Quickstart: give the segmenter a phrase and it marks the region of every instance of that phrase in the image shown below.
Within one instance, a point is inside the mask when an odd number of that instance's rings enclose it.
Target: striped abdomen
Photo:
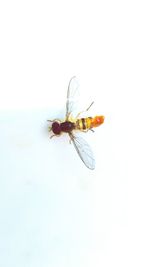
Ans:
[[[75,128],[79,130],[88,130],[94,127],[98,127],[100,125],[104,122],[104,116],[97,116],[93,118],[92,117],[82,118],[81,118],[76,121],[76,125]]]

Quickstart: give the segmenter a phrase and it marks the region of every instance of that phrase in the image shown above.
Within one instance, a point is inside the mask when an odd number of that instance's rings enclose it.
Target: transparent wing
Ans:
[[[72,77],[69,83],[68,88],[67,95],[66,110],[66,118],[67,120],[75,108],[77,104],[79,93],[78,89],[79,85],[77,78],[75,76],[73,77]]]
[[[70,133],[69,134],[69,135],[79,156],[84,163],[89,169],[93,170],[95,167],[95,161],[93,155],[93,153],[89,145],[88,144],[84,139],[79,136],[75,136],[74,134]]]

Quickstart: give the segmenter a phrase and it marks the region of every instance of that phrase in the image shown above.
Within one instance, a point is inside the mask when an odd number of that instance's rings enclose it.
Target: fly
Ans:
[[[54,136],[59,136],[63,133],[68,133],[71,140],[79,156],[83,162],[86,166],[87,167],[92,170],[95,168],[95,162],[92,150],[91,149],[87,142],[81,137],[77,135],[78,130],[79,131],[84,132],[88,132],[89,130],[93,131],[93,128],[100,126],[104,121],[104,116],[86,117],[80,118],[80,116],[83,112],[78,113],[76,117],[72,117],[72,113],[74,109],[76,97],[78,93],[78,83],[76,78],[74,75],[70,81],[68,87],[67,94],[66,109],[66,113],[65,120],[63,121],[57,119],[51,120],[47,120],[52,123],[50,127],[49,126],[49,131],[53,131],[53,135],[49,138],[51,138]],[[92,102],[88,108],[84,111],[88,111],[93,104],[95,102]]]

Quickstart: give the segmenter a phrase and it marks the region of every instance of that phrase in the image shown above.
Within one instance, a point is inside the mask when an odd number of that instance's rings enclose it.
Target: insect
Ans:
[[[47,121],[52,123],[50,127],[49,126],[49,131],[53,131],[53,135],[49,138],[51,138],[54,136],[59,136],[63,133],[68,133],[71,141],[73,144],[79,156],[85,165],[91,170],[95,168],[95,162],[92,150],[91,149],[87,142],[81,137],[77,135],[78,130],[79,131],[83,132],[87,132],[90,130],[94,132],[92,128],[97,127],[100,125],[104,122],[104,116],[100,116],[81,118],[80,116],[83,112],[88,111],[93,104],[95,102],[92,102],[88,108],[84,111],[78,113],[76,117],[72,117],[72,114],[74,110],[76,97],[78,94],[78,82],[75,76],[70,80],[68,87],[67,93],[66,110],[66,114],[64,122],[58,119],[50,120]]]

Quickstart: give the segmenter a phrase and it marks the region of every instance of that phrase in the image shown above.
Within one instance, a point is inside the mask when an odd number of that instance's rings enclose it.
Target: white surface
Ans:
[[[150,199],[150,181],[149,160],[150,142],[149,119],[150,109],[149,104],[150,74],[149,1],[68,1],[1,1],[0,8],[0,93],[0,202],[0,266],[5,267],[41,266],[66,267],[150,266],[149,252],[150,229],[149,207]],[[77,76],[80,82],[80,90],[81,110],[94,100],[95,104],[88,114],[103,114],[106,118],[105,124],[98,128],[95,133],[86,134],[84,138],[88,141],[93,149],[96,160],[96,167],[95,171],[88,170],[77,156],[73,146],[69,145],[67,137],[49,140],[46,119],[64,116],[64,111],[66,92],[69,80],[73,75]]]

